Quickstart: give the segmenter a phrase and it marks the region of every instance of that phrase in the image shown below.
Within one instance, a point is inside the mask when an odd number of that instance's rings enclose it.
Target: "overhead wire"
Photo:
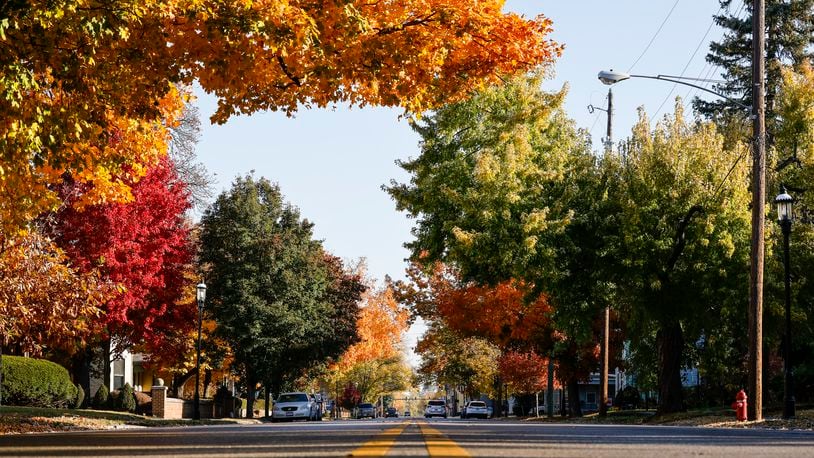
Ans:
[[[707,61],[698,76],[699,79],[704,80],[700,85],[705,88],[711,84],[710,78],[720,67],[719,63],[710,67],[710,63]],[[746,8],[746,4],[744,1],[733,16],[742,19]],[[686,94],[685,101],[689,101],[700,90],[696,88],[690,88]],[[729,7],[727,7],[725,12],[729,12]],[[704,74],[705,70],[707,74]]]
[[[709,26],[704,34],[690,57],[678,77],[683,77],[686,72],[701,48],[706,42],[706,40],[715,24],[714,17]],[[658,108],[650,118],[651,124],[656,118],[672,95],[678,86],[678,83],[674,83],[671,89]],[[717,14],[720,14],[725,8],[721,6]]]
[[[639,56],[630,67],[627,72],[630,73],[648,51],[656,39],[676,8],[680,0],[676,0],[672,7],[652,37],[647,45]]]

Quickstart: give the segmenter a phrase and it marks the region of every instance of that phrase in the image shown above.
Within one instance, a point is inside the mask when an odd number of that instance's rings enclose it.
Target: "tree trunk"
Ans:
[[[71,370],[75,382],[81,386],[85,393],[85,397],[82,405],[77,407],[84,408],[88,408],[95,393],[91,393],[90,383],[91,377],[91,365],[93,354],[91,347],[86,347],[74,355],[71,360]]]
[[[101,342],[102,376],[102,384],[104,385],[112,392],[114,388],[111,379],[111,339],[106,339]]]
[[[663,414],[684,411],[683,392],[681,377],[681,363],[684,344],[683,332],[679,323],[675,322],[663,323],[657,333],[657,342],[659,362],[658,373],[659,397],[659,406],[656,414]]]
[[[256,381],[253,372],[247,368],[246,374],[247,374],[247,410],[246,414],[247,418],[254,418],[253,413],[255,398]]]
[[[577,378],[570,378],[567,383],[568,394],[569,404],[569,412],[572,417],[582,417],[582,412],[580,403],[579,390],[579,384]]]
[[[212,370],[210,369],[205,369],[203,383],[203,385],[201,393],[201,397],[203,398],[207,398],[207,391],[212,381]]]

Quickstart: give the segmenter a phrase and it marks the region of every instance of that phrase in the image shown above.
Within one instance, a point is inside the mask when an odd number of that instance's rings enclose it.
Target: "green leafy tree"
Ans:
[[[222,193],[202,217],[200,260],[205,264],[209,289],[209,312],[217,323],[216,334],[228,342],[233,351],[236,369],[244,377],[248,393],[248,411],[252,413],[255,390],[259,382],[284,384],[295,369],[319,363],[330,353],[340,352],[352,341],[350,329],[346,329],[337,335],[329,335],[324,319],[343,314],[331,302],[335,281],[320,242],[313,240],[312,223],[302,219],[296,208],[284,202],[279,187],[262,178],[258,180],[249,175],[235,181],[230,191]],[[325,344],[336,345],[326,352]]]
[[[661,413],[684,410],[680,369],[687,363],[685,347],[696,344],[702,337],[715,337],[722,319],[729,319],[732,309],[745,316],[745,300],[741,285],[746,284],[749,223],[748,169],[744,158],[748,151],[742,144],[724,146],[723,136],[719,134],[714,124],[706,122],[687,122],[678,99],[675,115],[665,117],[652,132],[643,111],[631,137],[621,147],[621,184],[618,196],[622,221],[618,252],[623,268],[619,273],[618,284],[634,347],[657,356],[657,375]]]
[[[578,130],[562,109],[565,90],[550,94],[540,90],[541,76],[518,77],[505,86],[486,89],[468,101],[446,106],[414,127],[422,137],[422,156],[400,164],[412,177],[408,184],[392,183],[388,190],[399,208],[416,218],[415,241],[408,245],[414,260],[425,265],[440,260],[456,268],[462,284],[474,283],[492,285],[514,279],[533,286],[533,297],[545,292],[554,308],[554,321],[561,343],[556,348],[549,332],[532,333],[527,345],[540,354],[550,355],[559,350],[561,364],[572,366],[563,374],[571,374],[570,386],[576,391],[579,379],[596,369],[597,358],[575,359],[565,355],[593,355],[592,347],[598,340],[592,320],[611,299],[614,289],[606,274],[616,263],[612,251],[615,209],[607,191],[616,171],[602,169],[591,152],[587,132]],[[601,230],[611,231],[607,238]]]
[[[415,218],[415,241],[407,244],[414,260],[424,262],[443,261],[458,267],[463,281],[493,284],[512,278],[541,277],[540,272],[551,272],[554,252],[548,242],[567,224],[569,215],[557,188],[564,184],[571,151],[585,149],[587,138],[579,135],[561,107],[565,92],[547,93],[540,90],[541,76],[530,78],[516,78],[505,86],[486,89],[465,102],[445,106],[412,127],[422,137],[420,157],[399,163],[412,176],[409,184],[392,183],[387,189],[396,202],[397,207]]]

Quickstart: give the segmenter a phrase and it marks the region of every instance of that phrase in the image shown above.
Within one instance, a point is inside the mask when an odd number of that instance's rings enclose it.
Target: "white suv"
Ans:
[[[425,410],[424,418],[429,418],[435,416],[439,416],[447,419],[447,411],[446,404],[445,400],[430,400]]]

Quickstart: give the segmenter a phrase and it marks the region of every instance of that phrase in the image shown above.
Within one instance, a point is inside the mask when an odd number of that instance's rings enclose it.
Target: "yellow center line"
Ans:
[[[456,443],[444,435],[439,431],[425,423],[419,423],[418,425],[425,440],[426,447],[430,457],[458,458],[461,457],[470,457],[471,455]]]
[[[360,457],[362,456],[369,457],[373,456],[378,457],[384,457],[394,444],[397,438],[404,430],[408,426],[406,423],[397,427],[386,430],[363,444],[348,455],[350,457]]]

